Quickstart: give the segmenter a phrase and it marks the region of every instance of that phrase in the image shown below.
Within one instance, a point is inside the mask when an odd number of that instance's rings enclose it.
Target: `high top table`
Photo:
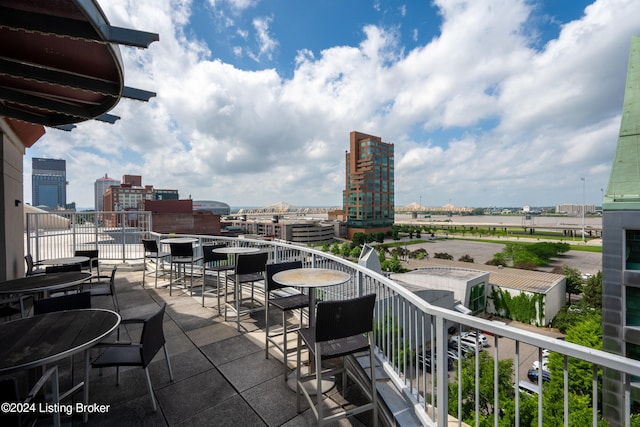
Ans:
[[[341,271],[323,268],[298,268],[294,269],[286,270],[274,274],[273,280],[278,283],[285,286],[309,289],[309,318],[310,326],[315,326],[316,288],[333,286],[342,284],[346,282],[350,279],[350,274]]]
[[[72,257],[67,257],[47,259],[39,261],[38,265],[48,265],[52,266],[61,265],[68,265],[81,264],[90,261],[90,258],[86,256],[74,256]]]
[[[84,352],[85,370],[84,382],[74,385],[71,392],[83,387],[83,402],[86,406],[89,402],[89,372],[90,368],[89,349],[116,330],[121,321],[120,315],[112,311],[100,309],[84,309],[54,312],[32,317],[7,322],[0,324],[0,375],[8,374],[52,364],[80,352]],[[54,414],[54,425],[59,425],[59,412]],[[86,422],[88,416],[88,412],[84,412],[83,417]]]
[[[350,274],[341,271],[323,268],[297,268],[282,271],[274,274],[272,279],[279,284],[286,286],[308,289],[309,303],[309,323],[311,327],[315,326],[316,320],[316,315],[315,311],[316,303],[316,288],[334,286],[342,284],[350,280]],[[297,390],[296,371],[287,379],[288,386],[293,390]],[[334,381],[324,380],[321,383],[322,393],[326,392],[334,385]],[[312,382],[305,387],[310,395],[315,395],[317,392]],[[310,359],[309,366],[310,372],[314,369],[312,361]]]

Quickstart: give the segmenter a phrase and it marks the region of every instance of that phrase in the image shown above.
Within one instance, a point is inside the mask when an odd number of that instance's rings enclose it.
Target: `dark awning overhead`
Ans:
[[[0,115],[40,125],[70,129],[72,124],[92,119],[97,119],[113,123],[119,117],[107,114],[124,97],[146,101],[156,93],[125,87],[124,82],[124,72],[118,44],[146,48],[151,43],[159,39],[157,34],[137,31],[111,26],[95,0],[0,0]]]

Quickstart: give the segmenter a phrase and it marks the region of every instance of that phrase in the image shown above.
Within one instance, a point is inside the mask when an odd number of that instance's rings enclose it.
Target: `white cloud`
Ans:
[[[90,122],[69,133],[51,130],[32,149],[38,156],[68,158],[69,198],[82,206],[93,206],[93,181],[106,173],[118,179],[124,174],[142,174],[144,184],[179,189],[182,197],[219,200],[235,205],[267,205],[281,200],[298,205],[340,205],[344,183],[344,158],[350,130],[368,132],[396,145],[396,204],[415,202],[421,196],[423,205],[441,205],[449,202],[466,206],[550,204],[579,201],[582,175],[587,177],[587,202],[597,203],[606,184],[617,138],[631,34],[640,34],[640,3],[632,0],[599,0],[586,9],[584,18],[564,25],[557,39],[538,49],[534,47],[537,34],[530,32],[530,0],[435,0],[443,19],[438,37],[406,53],[393,30],[370,26],[362,27],[362,42],[356,46],[334,46],[315,55],[309,50],[298,51],[293,75],[286,79],[274,70],[247,71],[214,59],[203,40],[194,40],[185,29],[192,3],[161,0],[111,1],[101,4],[113,24],[160,33],[160,42],[145,50],[122,48],[127,85],[156,91],[159,95],[146,104],[123,99],[113,113],[123,116],[114,126]],[[279,46],[269,31],[270,18],[253,20],[262,47],[253,53],[256,58],[270,58]],[[237,13],[249,11],[257,2],[227,2]],[[237,46],[237,53],[247,54],[246,46]],[[30,173],[30,162],[25,161],[25,173]]]

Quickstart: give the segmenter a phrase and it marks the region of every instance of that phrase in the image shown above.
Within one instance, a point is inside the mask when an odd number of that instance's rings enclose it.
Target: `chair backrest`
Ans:
[[[27,268],[27,274],[31,273],[33,271],[34,267],[34,263],[32,255],[29,253],[24,257],[26,262]]]
[[[165,343],[165,339],[163,329],[163,317],[167,303],[163,303],[159,310],[147,318],[144,323],[141,335],[140,344],[141,342],[141,358],[143,367],[146,368],[158,351],[162,348]]]
[[[316,341],[320,342],[348,337],[371,332],[373,329],[373,313],[376,297],[375,293],[347,300],[335,301],[326,301],[318,303],[317,307],[316,322]]]
[[[45,267],[45,273],[71,272],[79,272],[82,270],[82,266],[79,264],[70,264],[66,265],[62,265],[50,266]]]
[[[259,253],[239,254],[236,259],[236,274],[240,275],[245,274],[249,274],[253,273],[264,272],[265,268],[268,258],[268,252],[257,252]]]
[[[221,244],[214,245],[202,245],[203,257],[203,261],[205,264],[210,262],[221,261],[226,261],[228,258],[227,254],[214,252],[214,249],[225,247],[225,245]]]
[[[154,239],[142,239],[142,241],[144,248],[145,252],[155,253],[159,252],[158,245],[157,241]]]
[[[170,243],[170,251],[172,257],[193,257],[193,248],[192,243]]]
[[[273,280],[273,276],[277,273],[283,271],[302,267],[302,261],[293,261],[289,262],[284,262],[266,265],[266,288],[267,292],[269,292],[278,289],[287,287]]]
[[[67,310],[82,309],[91,308],[91,296],[90,292],[81,292],[61,296],[39,299],[33,301],[33,307],[34,315],[38,315],[48,313]]]
[[[80,264],[82,268],[92,269],[99,267],[99,250],[77,250],[74,252],[74,256],[82,256],[90,258],[89,260]]]

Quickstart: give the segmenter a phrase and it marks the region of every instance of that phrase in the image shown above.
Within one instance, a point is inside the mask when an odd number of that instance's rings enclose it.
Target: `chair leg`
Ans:
[[[265,359],[269,359],[269,342],[270,338],[269,331],[269,299],[267,294],[267,296],[265,308]]]
[[[287,334],[286,315],[286,311],[283,310],[282,313],[283,336],[283,346],[284,378],[285,383],[287,381],[288,349]]]
[[[378,427],[378,416],[377,393],[376,383],[377,384],[375,365],[375,359],[373,345],[370,345],[369,354],[370,352],[370,360],[372,388],[372,398],[373,414],[372,412],[374,427]],[[371,340],[371,337],[368,338]]]
[[[298,333],[297,345],[296,370],[296,403],[297,413],[301,413],[301,403],[300,405],[301,397],[300,383],[301,377],[301,369],[302,371],[301,362],[301,353],[302,341]]]
[[[315,356],[315,364],[316,386],[317,408],[317,416],[318,426],[322,426],[324,422],[323,400],[322,385],[322,370],[320,354],[320,346],[316,343]]]
[[[143,279],[142,286],[144,289],[145,285],[145,281],[147,265],[147,260],[146,255],[145,258],[143,260]]]
[[[172,369],[169,357],[169,355],[166,342],[165,341],[164,347],[163,345],[165,356],[166,362],[170,377],[170,381],[172,382],[174,381]]]
[[[153,389],[149,373],[148,367],[147,367],[145,368],[144,368],[146,376],[147,383],[150,394],[151,399],[152,401],[153,411],[156,412],[157,408],[156,401],[154,396]]]

